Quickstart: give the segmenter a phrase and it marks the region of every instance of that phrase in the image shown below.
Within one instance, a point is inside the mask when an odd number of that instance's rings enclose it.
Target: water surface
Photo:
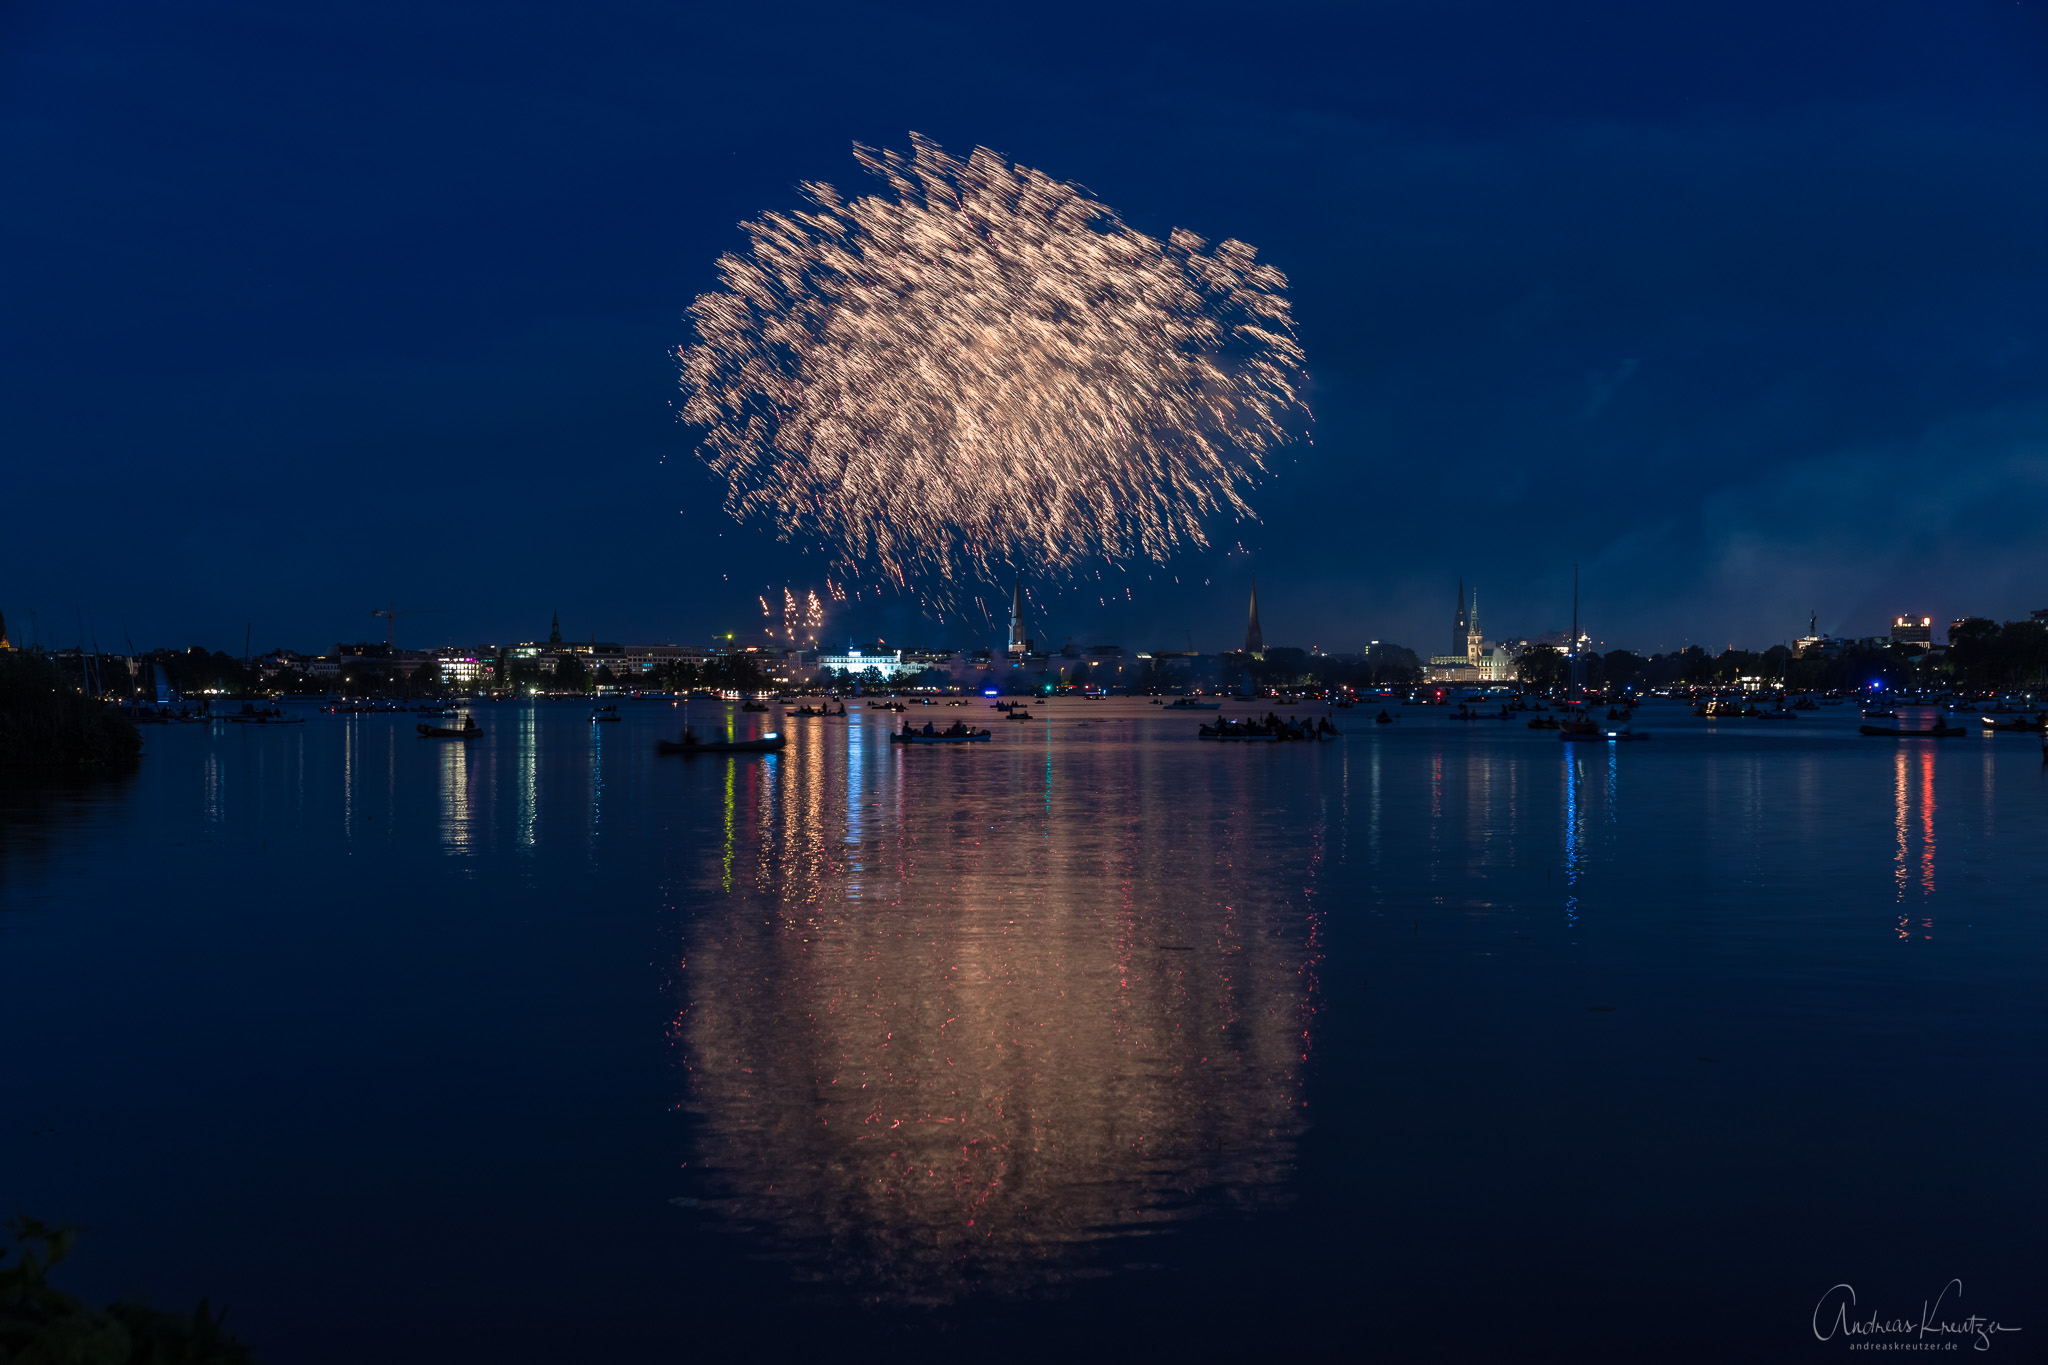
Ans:
[[[2031,736],[1910,744],[1864,739],[1841,710],[1781,726],[1648,712],[1649,744],[1562,745],[1554,735],[1410,710],[1322,745],[1215,745],[1144,703],[1059,701],[998,730],[989,746],[893,747],[887,712],[811,721],[692,707],[699,729],[786,727],[780,756],[658,758],[682,711],[630,702],[616,725],[569,705],[481,706],[476,743],[418,741],[410,717],[314,717],[307,726],[155,729],[141,773],[109,787],[0,796],[0,1020],[13,1044],[0,1131],[0,1202],[89,1226],[71,1281],[89,1293],[222,1303],[265,1361],[675,1359],[711,1350],[1183,1356],[1378,1349],[1394,1357],[1722,1358],[1826,1355],[1807,1322],[1832,1283],[1909,1310],[1960,1275],[1971,1307],[2048,1337],[2041,1307],[2048,779]]]

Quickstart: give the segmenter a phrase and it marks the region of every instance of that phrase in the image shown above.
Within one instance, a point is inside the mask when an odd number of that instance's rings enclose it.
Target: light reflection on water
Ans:
[[[450,852],[461,853],[468,850],[471,840],[471,820],[469,786],[469,769],[470,757],[467,744],[459,742],[442,744],[440,750],[442,813],[442,829],[444,845]]]
[[[989,1282],[1011,1294],[1088,1269],[1087,1247],[1117,1233],[1140,1233],[1213,1206],[1253,1209],[1278,1197],[1303,1120],[1302,1087],[1318,948],[1311,900],[1325,834],[1318,822],[1295,857],[1275,859],[1241,793],[1077,775],[1086,797],[1062,798],[1049,760],[1038,763],[1044,789],[1028,817],[1014,799],[1021,755],[882,748],[857,725],[794,744],[776,775],[765,764],[728,762],[727,782],[746,771],[725,818],[755,876],[730,868],[730,842],[712,877],[727,906],[700,918],[688,951],[688,1003],[676,1021],[702,1137],[698,1160],[714,1174],[723,1214],[784,1249],[806,1277],[898,1301],[941,1301]],[[937,764],[956,765],[928,808],[901,804]],[[780,777],[805,798],[780,802]],[[824,791],[845,791],[844,806],[823,803]]]

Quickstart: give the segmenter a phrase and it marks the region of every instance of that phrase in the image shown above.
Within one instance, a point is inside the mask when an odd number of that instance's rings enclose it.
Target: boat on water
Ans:
[[[889,742],[899,744],[951,744],[992,741],[992,731],[985,729],[975,729],[959,722],[942,729],[928,723],[920,729],[911,727],[907,722],[902,729],[891,733]]]
[[[1198,739],[1216,741],[1281,742],[1327,741],[1336,739],[1340,733],[1326,718],[1313,722],[1285,720],[1270,714],[1267,718],[1238,721],[1220,717],[1214,725],[1204,724],[1198,727]]]
[[[2043,712],[2040,717],[2029,721],[2023,714],[2019,719],[2008,721],[2001,721],[1988,714],[1980,716],[1980,721],[1988,733],[2001,733],[2042,732],[2048,729],[2048,712]]]
[[[843,703],[836,711],[828,707],[820,708],[814,708],[808,705],[801,706],[787,714],[797,718],[845,717],[847,713]]]
[[[1206,741],[1223,741],[1265,743],[1279,742],[1281,736],[1262,730],[1241,726],[1233,726],[1227,722],[1215,727],[1204,725],[1199,727],[1198,739]]]
[[[661,754],[682,754],[686,755],[707,754],[767,753],[779,752],[785,745],[785,737],[773,731],[753,739],[737,740],[700,740],[687,728],[680,741],[661,740],[657,742],[657,752]]]
[[[415,726],[420,737],[468,740],[478,738],[483,733],[476,725],[473,717],[466,717],[461,727],[445,727],[420,723]]]
[[[1165,709],[1208,711],[1215,711],[1220,709],[1221,703],[1204,701],[1188,697],[1180,697],[1169,703],[1165,704]]]
[[[1034,719],[1033,714],[1020,707],[1008,709],[1005,719],[1013,721],[1028,721]]]
[[[238,713],[220,717],[231,723],[249,725],[292,725],[305,723],[305,716],[288,716],[278,707],[259,709],[246,702]]]
[[[1905,738],[1937,738],[1958,737],[1967,733],[1965,727],[1949,725],[1945,717],[1941,717],[1931,728],[1911,729],[1865,725],[1858,727],[1863,736]]]
[[[1606,733],[1599,722],[1588,716],[1579,714],[1559,717],[1554,723],[1560,734],[1560,740],[1567,741],[1604,740]]]
[[[1375,724],[1390,724],[1395,722],[1396,718],[1387,711],[1386,709],[1382,708],[1375,718]]]
[[[623,718],[618,714],[616,706],[608,705],[593,709],[592,718],[593,723],[618,722]]]
[[[767,713],[770,709],[769,705],[756,701],[750,700],[742,703],[741,711],[749,713]]]

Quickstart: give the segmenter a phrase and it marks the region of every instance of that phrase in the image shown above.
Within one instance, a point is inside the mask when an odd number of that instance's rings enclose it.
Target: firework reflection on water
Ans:
[[[879,1302],[943,1302],[976,1293],[1018,1294],[1105,1269],[1104,1243],[1197,1216],[1271,1208],[1281,1197],[1304,1122],[1303,1085],[1319,938],[1302,884],[1314,869],[1266,867],[1224,793],[1190,792],[1096,768],[1128,765],[1132,755],[985,751],[926,790],[916,761],[952,753],[849,746],[835,726],[778,756],[779,776],[741,783],[732,837],[743,864],[719,910],[698,917],[690,936],[678,1033],[698,1139],[691,1164],[708,1178],[717,1216],[784,1256],[819,1289]]]

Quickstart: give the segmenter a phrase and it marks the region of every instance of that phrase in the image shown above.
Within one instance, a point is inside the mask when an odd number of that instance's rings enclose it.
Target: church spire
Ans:
[[[1457,605],[1454,615],[1453,636],[1451,653],[1459,656],[1467,655],[1470,635],[1470,626],[1467,613],[1465,589],[1461,575],[1459,580]]]
[[[1259,658],[1263,658],[1263,638],[1259,615],[1255,574],[1252,581],[1244,649],[1247,654]]]
[[[559,625],[559,615],[558,610],[553,615],[551,622],[551,630],[548,643],[555,644],[562,643]]]
[[[1008,648],[1011,653],[1020,655],[1029,653],[1029,641],[1025,632],[1024,607],[1020,574],[1015,581],[1011,614],[1010,638]]]

